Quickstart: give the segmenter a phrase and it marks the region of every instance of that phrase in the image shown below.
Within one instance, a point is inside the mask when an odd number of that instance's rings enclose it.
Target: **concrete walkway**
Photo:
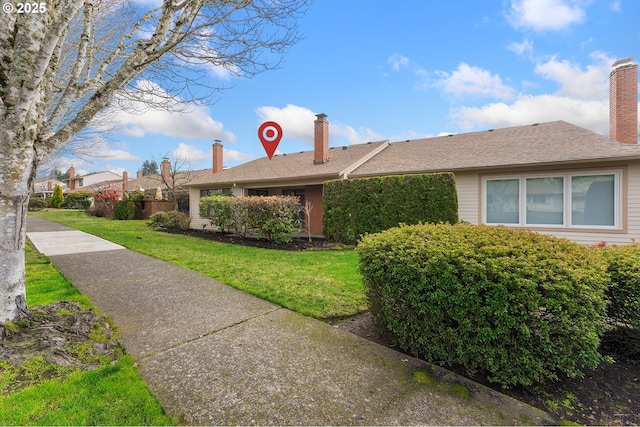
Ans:
[[[322,322],[303,316],[234,289],[190,270],[131,251],[98,238],[30,215],[28,222],[28,236],[39,250],[50,257],[52,263],[118,327],[121,341],[128,353],[137,358],[140,374],[166,411],[181,423],[195,425],[463,425],[553,424],[553,420],[545,413],[445,370],[371,342]]]

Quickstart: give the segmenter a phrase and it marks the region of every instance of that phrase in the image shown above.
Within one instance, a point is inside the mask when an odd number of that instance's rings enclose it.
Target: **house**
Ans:
[[[72,165],[69,169],[69,183],[68,187],[69,191],[83,189],[95,191],[96,187],[104,186],[103,183],[120,181],[122,177],[116,173],[109,171],[104,171],[91,173],[84,175],[75,175],[75,169]]]
[[[188,191],[183,187],[194,178],[200,175],[207,175],[212,172],[209,170],[203,171],[177,170],[173,170],[168,158],[164,158],[161,163],[160,168],[160,173],[143,176],[141,171],[138,171],[135,179],[129,179],[127,170],[123,172],[122,185],[122,189],[124,193],[129,194],[138,191],[145,193],[153,200],[160,200],[171,201],[170,209],[158,204],[148,216],[160,210],[173,210],[173,200],[177,203],[178,210],[185,212],[189,212],[188,195]]]
[[[33,188],[33,195],[44,199],[48,199],[53,195],[53,191],[56,185],[58,185],[65,191],[67,187],[66,183],[58,180],[54,177],[50,177],[46,178],[37,179],[34,183]]]
[[[200,175],[189,183],[192,227],[199,228],[208,222],[198,216],[199,198],[217,191],[241,195],[293,194],[310,201],[314,207],[308,226],[314,234],[322,231],[322,185],[326,180],[435,172],[453,172],[456,178],[460,219],[476,224],[502,224],[513,227],[522,227],[588,244],[602,242],[625,244],[640,237],[640,146],[638,142],[638,65],[627,62],[616,62],[610,76],[610,139],[570,123],[560,121],[390,143],[385,141],[339,147],[328,147],[328,122],[324,114],[318,115],[315,125],[314,151],[277,155],[270,161],[265,157],[228,169],[221,169],[222,145],[213,144],[213,173]]]

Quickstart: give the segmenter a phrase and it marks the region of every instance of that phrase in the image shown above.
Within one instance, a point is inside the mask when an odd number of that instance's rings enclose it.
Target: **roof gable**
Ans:
[[[271,160],[264,157],[215,173],[202,174],[200,173],[191,180],[187,186],[223,185],[238,183],[284,181],[294,179],[337,179],[343,171],[347,170],[350,166],[358,164],[361,160],[388,142],[385,141],[339,147],[330,147],[329,152],[329,159],[326,163],[314,164],[314,154],[313,150],[295,153],[281,154],[274,155]]]

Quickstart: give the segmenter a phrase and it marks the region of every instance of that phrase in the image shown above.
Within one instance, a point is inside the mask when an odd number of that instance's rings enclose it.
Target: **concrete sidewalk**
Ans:
[[[469,425],[551,424],[555,421],[545,413],[450,372],[236,290],[198,273],[129,250],[105,246],[104,240],[46,221],[30,216],[28,220],[28,237],[51,258],[52,263],[118,327],[121,341],[129,354],[138,358],[139,372],[167,412],[184,424],[199,425]]]

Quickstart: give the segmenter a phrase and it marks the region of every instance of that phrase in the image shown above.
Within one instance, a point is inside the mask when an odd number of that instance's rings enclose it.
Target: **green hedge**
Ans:
[[[158,228],[175,229],[184,231],[190,229],[190,217],[185,213],[173,210],[175,211],[162,212],[158,212],[150,216],[150,222],[146,224]]]
[[[221,230],[234,231],[243,237],[250,232],[258,232],[269,240],[279,244],[291,242],[291,234],[300,231],[302,225],[300,219],[301,206],[298,197],[290,196],[263,196],[233,197],[221,195],[215,195],[201,198],[199,208],[201,217],[210,219],[212,224]]]
[[[381,233],[364,237],[357,248],[363,280],[375,321],[394,336],[403,350],[432,362],[447,365],[463,365],[469,372],[484,371],[490,380],[507,387],[519,384],[527,385],[547,379],[556,379],[561,372],[571,377],[582,374],[583,368],[595,368],[601,360],[598,350],[600,338],[604,330],[606,306],[605,290],[608,280],[605,262],[598,252],[570,241],[527,231],[498,227],[466,225],[428,224],[394,228]]]
[[[611,283],[607,291],[610,302],[608,309],[608,315],[611,321],[633,327],[640,333],[640,244],[633,244],[624,246],[608,246],[598,250],[602,251],[608,263],[608,270],[611,279]]]
[[[121,200],[117,201],[114,207],[114,213],[113,217],[117,220],[133,220],[135,215],[135,204],[133,201],[126,199]]]
[[[64,198],[61,207],[71,209],[88,209],[91,204],[91,198],[93,197],[93,193],[89,191],[85,190],[80,190],[75,192],[67,194]]]
[[[406,175],[347,180],[328,181],[324,184],[323,205],[324,212],[323,221],[323,234],[330,239],[352,244],[363,235],[382,231],[400,224],[435,223],[443,222],[456,223],[458,219],[458,207],[455,178],[452,173]]]

